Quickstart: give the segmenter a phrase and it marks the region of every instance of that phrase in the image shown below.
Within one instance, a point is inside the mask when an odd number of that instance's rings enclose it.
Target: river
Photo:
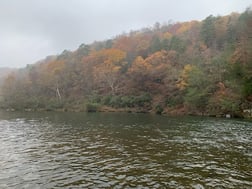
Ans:
[[[198,117],[167,117],[155,115],[143,114],[105,113],[57,113],[53,112],[35,113],[0,112],[0,188],[79,188],[193,188],[197,189],[212,188],[252,188],[252,123],[248,121],[229,119]]]

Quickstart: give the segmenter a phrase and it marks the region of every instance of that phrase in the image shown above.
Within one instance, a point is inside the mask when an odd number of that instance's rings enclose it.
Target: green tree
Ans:
[[[210,86],[211,86],[207,77],[206,78],[206,74],[199,68],[195,66],[193,66],[191,71],[189,72],[188,79],[188,85],[185,90],[186,90],[185,95],[185,103],[191,110],[204,113],[208,102],[208,98],[210,94]]]
[[[180,53],[183,53],[185,51],[186,47],[184,41],[178,37],[174,36],[173,36],[170,41],[170,50],[174,50]]]
[[[161,42],[158,36],[154,36],[151,41],[150,48],[150,52],[151,54],[161,50],[162,46]]]
[[[216,18],[213,16],[212,15],[208,16],[204,21],[203,19],[201,30],[201,36],[204,42],[207,46],[208,47],[212,47],[215,42],[215,25],[214,25]]]

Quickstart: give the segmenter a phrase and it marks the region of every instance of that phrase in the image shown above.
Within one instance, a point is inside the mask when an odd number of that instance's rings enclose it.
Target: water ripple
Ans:
[[[24,115],[16,117],[8,115],[6,119],[0,118],[0,188],[193,188],[197,189],[210,188],[251,188],[252,184],[251,176],[252,172],[252,124],[248,122],[231,120],[187,118],[180,119],[146,115],[133,115],[123,114],[123,116],[115,114],[83,114],[62,114],[53,115],[30,116]]]

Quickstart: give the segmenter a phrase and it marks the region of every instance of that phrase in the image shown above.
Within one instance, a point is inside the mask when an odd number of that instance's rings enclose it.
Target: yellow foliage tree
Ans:
[[[41,82],[44,86],[45,87],[55,92],[56,93],[56,97],[60,100],[62,99],[62,96],[60,88],[61,85],[64,77],[64,73],[63,73],[65,66],[65,62],[63,61],[57,60],[49,62],[46,66],[45,65],[43,72],[42,70],[42,75]]]
[[[119,80],[120,76],[120,72],[122,69],[122,67],[127,63],[123,60],[125,60],[126,54],[125,52],[117,49],[105,49],[95,53],[95,55],[100,57],[100,62],[94,68],[94,77],[95,81],[99,84],[99,86],[103,88],[107,86],[109,87],[112,94],[113,96],[117,92],[120,85]]]
[[[188,81],[189,73],[192,71],[193,67],[191,64],[186,64],[188,65],[185,65],[182,71],[179,79],[177,83],[177,87],[181,90],[184,90],[188,85]]]

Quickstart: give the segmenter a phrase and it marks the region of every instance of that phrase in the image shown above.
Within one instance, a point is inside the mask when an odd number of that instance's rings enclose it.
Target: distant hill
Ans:
[[[235,13],[224,16],[209,16],[201,21],[180,22],[164,25],[157,23],[152,27],[146,28],[126,34],[119,35],[115,38],[89,44],[83,44],[75,51],[63,51],[59,56],[51,56],[35,64],[19,70],[4,82],[4,95],[5,103],[1,106],[19,109],[27,108],[34,109],[76,111],[118,111],[151,112],[163,114],[223,115],[228,114],[240,116],[244,109],[252,109],[252,10],[248,9],[241,14]],[[9,71],[5,70],[3,76]]]
[[[0,68],[0,86],[1,86],[7,76],[12,72],[17,71],[17,69],[13,68]]]

